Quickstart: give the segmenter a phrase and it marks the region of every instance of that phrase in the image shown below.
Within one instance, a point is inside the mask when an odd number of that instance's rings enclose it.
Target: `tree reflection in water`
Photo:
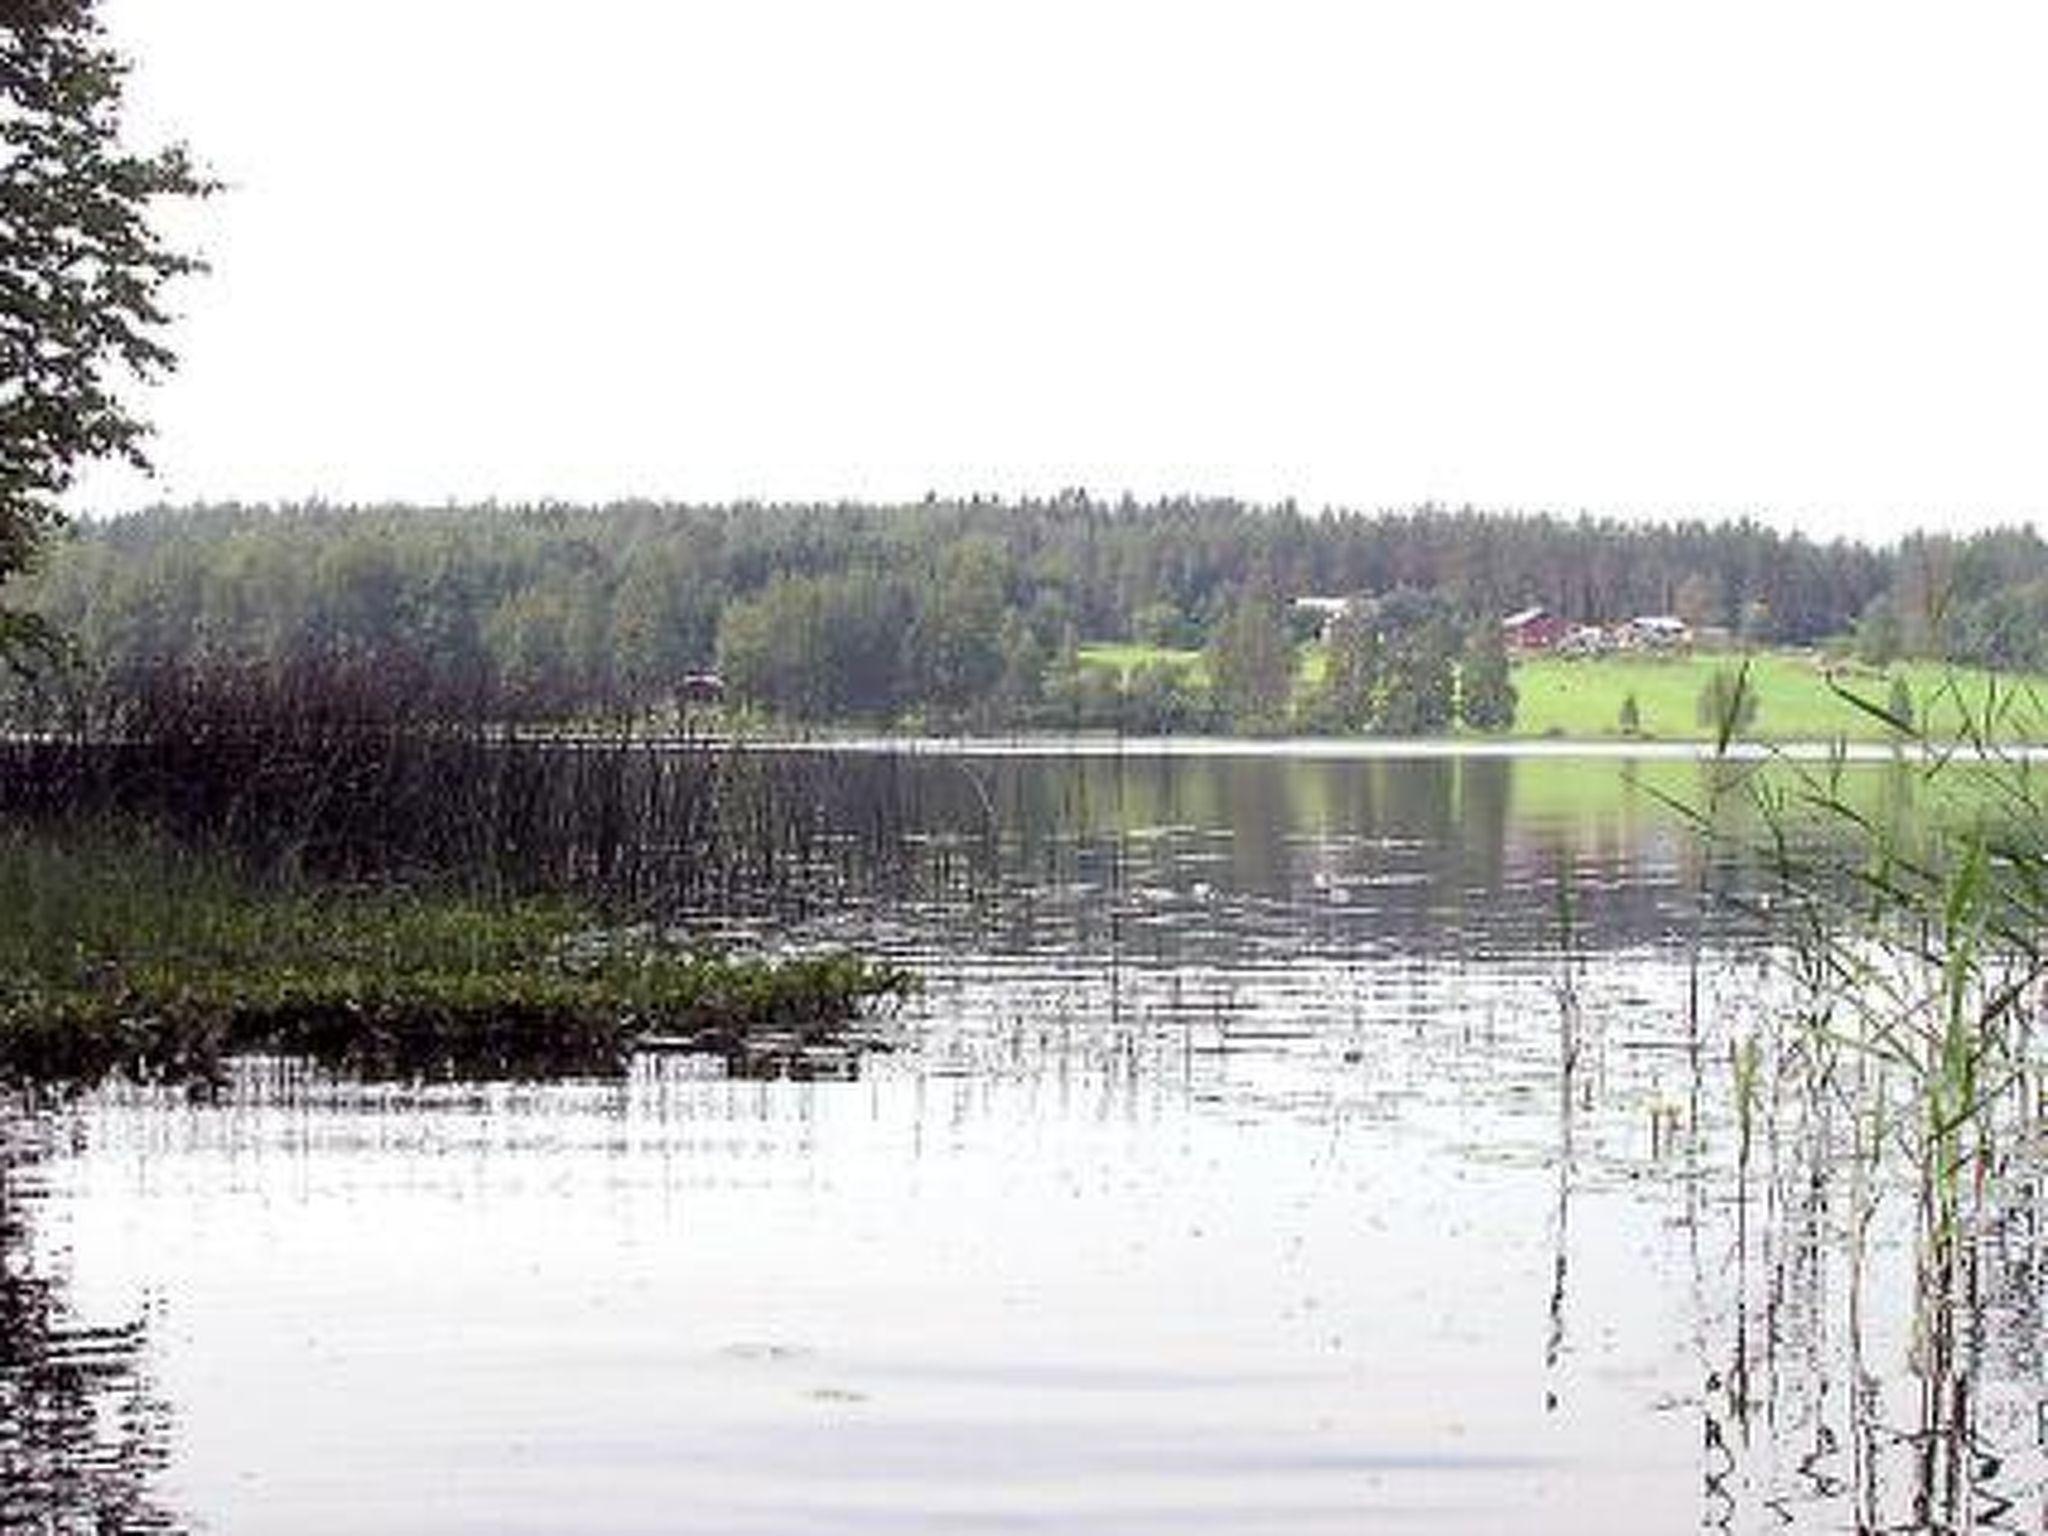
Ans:
[[[14,1105],[0,1108],[0,1532],[163,1532],[179,1528],[149,1493],[166,1459],[170,1416],[141,1370],[146,1325],[140,1320],[118,1326],[90,1326],[73,1316],[62,1279],[38,1261],[32,1226],[46,1126]]]
[[[1695,1212],[1701,1231],[1703,1528],[1953,1533],[2048,1530],[2048,1378],[2043,1377],[2042,1130],[2032,1083],[2021,1081],[1986,1111],[1972,1163],[1958,1182],[1940,1181],[1934,1158],[1900,1156],[1897,1119],[1903,1106],[1872,1109],[1884,1100],[1855,1062],[1800,1060],[1797,1047],[1771,1087],[1751,1155],[1736,1168],[1728,1197]]]

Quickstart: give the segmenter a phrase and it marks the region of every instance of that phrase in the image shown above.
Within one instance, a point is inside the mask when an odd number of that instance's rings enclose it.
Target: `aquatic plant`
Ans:
[[[1817,764],[1778,755],[1741,773],[1751,814],[1734,852],[1763,874],[1761,887],[1730,895],[1729,906],[1758,918],[1781,979],[1778,1015],[1730,1048],[1729,1077],[1736,1145],[1740,1287],[1751,1284],[1746,1195],[1760,1137],[1765,1141],[1761,1195],[1777,1210],[1825,1223],[1833,1188],[1847,1177],[1841,1293],[1810,1302],[1846,1310],[1851,1381],[1863,1381],[1865,1289],[1876,1272],[1868,1246],[1881,1203],[1895,1190],[1911,1199],[1911,1368],[1923,1383],[1916,1415],[1879,1433],[1877,1404],[1856,1406],[1858,1499],[1873,1530],[1887,1493],[1905,1502],[1916,1530],[1966,1530],[2009,1500],[2009,1478],[1981,1442],[1977,1408],[1988,1389],[1973,1345],[1992,1297],[1985,1283],[2009,1209],[2000,1182],[2040,1178],[2042,1065],[2033,1026],[2048,982],[2048,809],[2031,759],[2006,745],[2025,697],[2001,692],[1974,713],[1962,743],[1938,744],[1917,731],[1911,714],[1836,684],[1842,701],[1885,725],[1899,748],[1874,798],[1839,755]],[[1747,1303],[1739,1300],[1728,1362],[1714,1372],[1731,1434],[1747,1425],[1751,1356],[1774,1348],[1768,1333],[1752,1340]],[[1780,1306],[1797,1253],[1760,1255],[1763,1313]],[[1692,808],[1693,824],[1724,853],[1732,834],[1704,808]],[[1894,1444],[1912,1454],[1888,1491],[1873,1468],[1900,1465]],[[1724,716],[1723,746],[1737,734]]]
[[[114,1071],[149,1079],[204,1080],[236,1053],[294,1054],[373,1075],[529,1076],[618,1071],[633,1052],[653,1048],[708,1050],[738,1059],[767,1037],[788,1053],[843,1039],[868,1003],[904,995],[915,983],[906,971],[840,954],[734,956],[657,926],[604,927],[585,906],[564,897],[492,900],[444,889],[351,888],[255,875],[224,852],[192,849],[148,828],[119,823],[65,834],[0,830],[0,1082],[85,1083]]]
[[[321,879],[409,884],[428,877],[484,893],[573,892],[614,916],[803,909],[907,877],[910,776],[893,757],[755,751],[743,741],[677,733],[668,723],[630,714],[548,726],[521,725],[481,686],[458,694],[380,663],[341,656],[274,666],[227,662],[159,663],[116,678],[56,677],[14,733],[0,735],[0,815],[47,823],[110,813],[146,820],[193,844],[217,842],[258,867]]]

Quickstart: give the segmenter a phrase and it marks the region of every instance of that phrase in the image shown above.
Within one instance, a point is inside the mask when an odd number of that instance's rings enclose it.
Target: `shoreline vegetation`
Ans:
[[[1929,704],[1945,677],[2029,682],[2048,676],[2048,540],[2027,529],[1908,537],[1889,547],[1814,542],[1753,524],[1641,524],[1430,508],[1367,514],[1193,499],[1103,502],[1076,492],[1050,501],[932,500],[913,505],[165,507],[71,527],[0,599],[58,636],[71,663],[55,692],[117,688],[165,663],[282,673],[340,662],[366,664],[434,709],[488,696],[504,722],[522,725],[678,719],[725,729],[756,722],[941,736],[1096,730],[1153,735],[1712,739],[1701,669],[1751,664],[1760,708],[1745,734],[1766,740],[1868,738],[1869,722],[1831,698],[1829,675]],[[1625,650],[1576,661],[1522,647],[1579,644],[1594,629]],[[13,724],[50,702],[0,685],[0,717]],[[1698,654],[1653,655],[1690,639]],[[1509,625],[1535,612],[1548,628]]]
[[[1725,1080],[1736,1118],[1735,1195],[1741,1217],[1735,1266],[1755,1317],[1767,1317],[1778,1282],[1763,1242],[1750,1239],[1749,1210],[1794,1210],[1824,1201],[1847,1249],[1829,1287],[1851,1322],[1845,1339],[1855,1373],[1863,1374],[1861,1318],[1875,1306],[1876,1210],[1889,1198],[1911,1201],[1907,1270],[1919,1415],[1904,1438],[1921,1445],[1913,1509],[1933,1529],[1960,1530],[1997,1501],[1998,1458],[1975,1453],[1997,1389],[1977,1350],[2000,1316],[2001,1241],[2038,1193],[2048,1066],[2039,1031],[2048,970],[2048,808],[2030,754],[2008,751],[1963,701],[1963,753],[1898,715],[1884,721],[1916,752],[1877,803],[1858,793],[1836,766],[1793,765],[1776,774],[1735,766],[1707,798],[1681,810],[1703,848],[1757,853],[1768,880],[1760,892],[1722,902],[1766,917],[1785,994],[1775,1009],[1728,1032]],[[1737,1376],[1724,1389],[1737,1418],[1746,1416],[1748,1384]],[[2018,1293],[2037,1294],[2039,1274],[2011,1269]],[[1687,1027],[1695,1050],[1704,1033],[1695,992]],[[1722,741],[1732,739],[1738,710],[1732,703],[1722,721]]]
[[[1513,722],[1495,731],[1449,728],[1412,739],[1448,742],[1668,743],[1712,747],[1720,736],[1720,722],[1701,702],[1715,677],[1744,669],[1756,706],[1739,736],[1746,742],[1771,744],[1896,743],[1903,734],[1884,714],[1896,714],[1903,699],[1905,722],[1922,741],[1966,741],[1981,736],[2006,742],[2048,742],[2048,716],[2037,706],[2048,697],[2048,674],[2010,673],[1923,660],[1897,660],[1880,667],[1804,649],[1592,657],[1531,656],[1513,660],[1509,674],[1517,699]],[[1081,663],[1125,680],[1149,669],[1172,669],[1197,689],[1205,685],[1202,652],[1109,642],[1080,648]],[[1312,643],[1298,648],[1294,689],[1295,717],[1303,720],[1328,667],[1324,647]]]
[[[701,940],[841,904],[899,875],[901,777],[886,763],[859,773],[828,757],[796,763],[740,748],[660,748],[625,730],[574,743],[504,727],[491,698],[428,700],[366,661],[271,672],[169,663],[123,687],[102,687],[44,731],[0,738],[0,1084],[82,1087],[111,1074],[203,1085],[240,1054],[296,1056],[359,1076],[498,1078],[620,1073],[637,1052],[671,1050],[719,1055],[734,1076],[852,1074],[861,1051],[887,1045],[863,1019],[916,989],[910,972],[847,954],[730,953]],[[843,802],[857,796],[865,819],[855,826]]]
[[[648,924],[614,926],[587,903],[559,897],[488,899],[441,884],[406,888],[355,887],[261,876],[223,852],[196,852],[142,826],[109,824],[0,833],[0,1084],[81,1086],[117,1074],[148,1081],[208,1082],[237,1054],[289,1055],[364,1077],[523,1077],[618,1074],[638,1051],[673,1050],[718,1054],[737,1075],[798,1075],[843,1071],[846,1051],[885,1046],[861,1020],[916,989],[911,972],[840,953],[778,957],[729,955]]]
[[[2020,748],[2048,746],[2048,674],[2013,674],[1920,661],[1877,668],[1800,652],[1708,653],[1652,657],[1530,658],[1514,662],[1509,675],[1520,699],[1513,724],[1489,731],[1457,726],[1411,735],[1315,731],[1306,707],[1325,665],[1317,647],[1307,646],[1297,661],[1295,715],[1263,731],[1119,729],[1111,723],[1067,729],[1054,725],[949,733],[911,725],[890,729],[776,719],[742,712],[699,713],[679,741],[871,750],[927,744],[971,752],[1119,750],[1128,745],[1181,753],[1293,751],[1306,756],[1571,752],[1696,757],[1724,752],[1719,720],[1702,705],[1718,679],[1744,673],[1753,712],[1733,739],[1738,751],[1780,750],[1818,756],[1843,747],[1879,757],[1899,748],[1931,752],[1979,741]],[[1081,647],[1082,666],[1119,678],[1147,668],[1171,668],[1202,688],[1202,653],[1116,644]]]
[[[1162,751],[1321,754],[1601,751],[1655,756],[1927,749],[2037,741],[2048,646],[2032,644],[2048,611],[2048,544],[2031,537],[1826,549],[1751,526],[1641,528],[1471,514],[1308,517],[1223,503],[1105,508],[1081,499],[1047,505],[896,508],[191,509],[79,527],[4,595],[64,641],[11,656],[0,694],[0,880],[26,881],[1,912],[0,1077],[108,1071],[203,1078],[240,1050],[307,1054],[369,1072],[613,1070],[635,1050],[665,1043],[724,1050],[735,1070],[767,1038],[813,1049],[911,979],[849,957],[749,960],[688,949],[659,926],[850,905],[912,875],[916,776],[867,746],[976,739],[1036,750],[1158,742]],[[1671,612],[1718,639],[1695,654],[1510,655],[1500,615],[1539,597],[1564,619]],[[94,908],[153,886],[155,899],[91,940]],[[962,848],[992,836],[969,805]]]

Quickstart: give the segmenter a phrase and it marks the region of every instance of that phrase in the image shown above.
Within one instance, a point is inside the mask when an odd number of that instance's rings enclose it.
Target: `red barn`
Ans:
[[[1521,652],[1546,652],[1554,649],[1565,636],[1570,626],[1542,606],[1533,606],[1508,616],[1501,621],[1504,640],[1509,650]]]

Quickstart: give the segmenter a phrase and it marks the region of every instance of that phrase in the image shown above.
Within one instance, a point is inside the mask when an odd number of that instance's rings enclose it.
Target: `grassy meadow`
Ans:
[[[1714,730],[1698,718],[1698,697],[1714,673],[1741,665],[1736,657],[1699,655],[1679,657],[1534,658],[1513,667],[1518,705],[1514,736],[1621,740],[1624,700],[1635,697],[1641,739],[1692,741],[1713,739]],[[1901,662],[1884,672],[1859,666],[1837,670],[1834,683],[1882,708],[1888,705],[1893,678],[1904,679],[1913,702],[1914,724],[1934,738],[1952,738],[1995,714],[2004,740],[2047,735],[2041,704],[2048,701],[2048,678],[2004,676],[1928,662]],[[1818,657],[1804,653],[1763,652],[1749,658],[1749,680],[1759,704],[1745,737],[1772,741],[1884,741],[1896,734],[1882,721],[1840,697]]]
[[[1933,738],[1951,738],[1995,715],[2000,740],[2048,740],[2048,676],[2000,674],[1928,661],[1902,661],[1882,670],[1856,664],[1839,665],[1830,673],[1821,657],[1811,652],[1759,652],[1749,657],[1749,679],[1759,701],[1755,719],[1743,736],[1764,741],[1887,741],[1895,735],[1884,722],[1840,697],[1831,682],[1887,709],[1893,679],[1903,679],[1913,700],[1914,724]],[[1698,654],[1678,656],[1537,657],[1515,661],[1512,674],[1519,702],[1510,738],[1592,740],[1712,741],[1716,732],[1698,718],[1698,700],[1712,674],[1741,665],[1737,656]],[[1184,669],[1197,684],[1206,680],[1201,651],[1103,642],[1080,647],[1082,664],[1115,671],[1126,679],[1142,665],[1164,665]],[[1311,642],[1298,651],[1295,686],[1297,708],[1317,686],[1328,668],[1325,647]],[[1634,733],[1623,730],[1623,705],[1633,695],[1638,721]]]

